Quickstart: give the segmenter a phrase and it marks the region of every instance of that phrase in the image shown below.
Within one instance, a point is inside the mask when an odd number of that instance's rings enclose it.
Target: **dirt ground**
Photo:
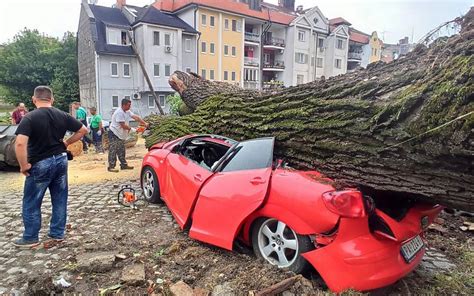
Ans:
[[[257,260],[250,250],[245,248],[230,252],[190,239],[185,231],[180,230],[165,205],[151,205],[139,211],[130,210],[117,204],[116,195],[122,184],[130,184],[135,188],[139,189],[139,173],[141,160],[146,151],[141,139],[136,146],[127,150],[127,159],[135,169],[114,174],[106,171],[106,154],[100,155],[93,153],[78,156],[70,163],[69,172],[70,187],[69,226],[66,241],[58,245],[43,247],[30,253],[23,253],[11,248],[5,250],[2,256],[12,256],[16,258],[5,274],[12,277],[0,285],[9,285],[2,291],[31,295],[46,295],[63,292],[67,294],[100,295],[112,294],[133,295],[253,295],[262,290],[294,276],[291,272],[280,270]],[[438,226],[427,233],[429,252],[426,260],[415,271],[393,285],[370,293],[374,295],[420,295],[424,294],[439,295],[473,295],[474,242],[472,232],[461,231],[460,227],[466,222],[474,222],[470,217],[442,213]],[[299,277],[278,296],[331,294],[316,273],[312,272],[304,277]],[[0,173],[0,185],[3,190],[20,195],[23,179],[18,173]],[[9,237],[21,233],[21,218],[12,214],[12,220],[5,225],[5,235]],[[53,258],[34,266],[31,256]],[[68,289],[52,283],[62,278],[72,285]],[[23,273],[9,273],[15,268],[25,268]],[[354,295],[359,293],[350,291],[343,294]],[[43,230],[48,221],[44,218]],[[437,260],[445,265],[437,265]],[[19,211],[18,207],[11,211]]]

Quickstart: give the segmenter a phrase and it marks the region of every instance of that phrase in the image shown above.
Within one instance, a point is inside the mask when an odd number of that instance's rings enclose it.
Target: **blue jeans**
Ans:
[[[52,207],[52,214],[50,224],[49,236],[53,238],[60,239],[64,238],[67,215],[68,185],[67,172],[68,163],[66,153],[50,157],[42,160],[34,164],[29,172],[30,175],[26,177],[24,188],[24,195],[23,199],[22,212],[24,227],[23,239],[29,241],[37,241],[41,227],[41,207],[46,188],[50,191]]]

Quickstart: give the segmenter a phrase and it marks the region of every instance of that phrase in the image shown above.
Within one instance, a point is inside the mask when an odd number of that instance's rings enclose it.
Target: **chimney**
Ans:
[[[116,8],[121,9],[122,9],[123,6],[126,6],[126,0],[116,0]]]
[[[301,13],[302,13],[303,9],[303,5],[298,5],[296,9],[296,12]]]
[[[295,11],[295,0],[278,0],[278,5],[281,7],[286,8],[286,9],[291,11]]]

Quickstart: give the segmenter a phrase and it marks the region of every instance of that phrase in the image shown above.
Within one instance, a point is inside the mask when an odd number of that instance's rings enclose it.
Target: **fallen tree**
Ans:
[[[185,104],[195,111],[187,116],[150,117],[153,132],[145,139],[148,147],[155,143],[191,133],[211,133],[224,135],[238,140],[267,136],[276,136],[275,154],[297,168],[315,169],[344,185],[355,185],[372,194],[402,197],[414,197],[473,212],[474,176],[473,172],[474,160],[474,83],[474,41],[473,8],[469,13],[458,21],[462,28],[459,34],[449,38],[440,38],[428,46],[419,45],[405,57],[387,64],[380,62],[370,65],[367,69],[270,93],[243,90],[227,84],[211,82],[182,72],[175,72],[170,79],[170,85],[179,92]]]

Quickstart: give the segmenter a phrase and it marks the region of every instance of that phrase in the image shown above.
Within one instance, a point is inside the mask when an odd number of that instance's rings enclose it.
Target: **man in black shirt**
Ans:
[[[41,227],[41,206],[46,188],[50,191],[52,207],[52,213],[48,235],[51,239],[59,241],[63,240],[67,216],[67,205],[68,191],[66,146],[77,141],[87,133],[87,129],[77,120],[68,114],[53,107],[54,97],[51,89],[46,86],[39,86],[35,88],[32,100],[37,109],[27,114],[22,120],[16,131],[17,136],[15,146],[16,156],[20,166],[20,172],[26,176],[24,188],[22,214],[25,231],[22,238],[14,242],[17,247],[30,248],[39,245],[39,231]],[[66,131],[76,132],[67,140],[63,140]]]

